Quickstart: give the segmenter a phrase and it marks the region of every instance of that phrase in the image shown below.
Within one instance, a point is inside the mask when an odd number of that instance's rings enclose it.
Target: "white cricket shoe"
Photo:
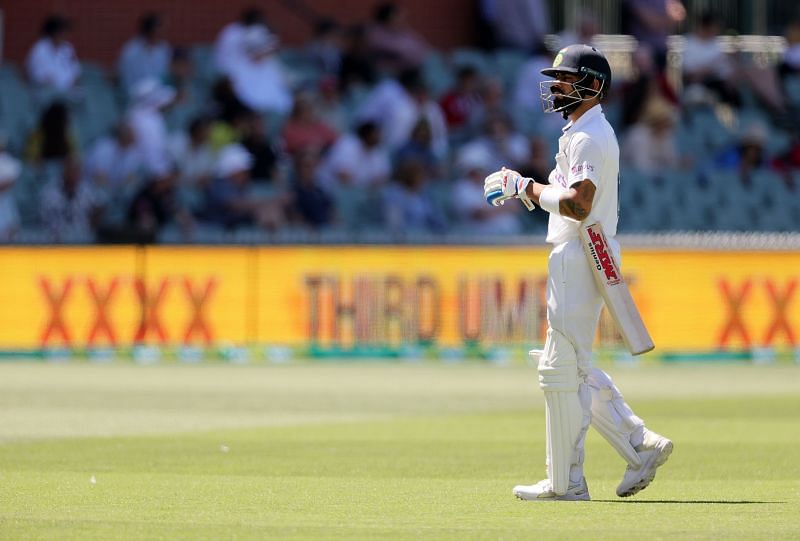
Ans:
[[[646,488],[654,479],[657,468],[665,463],[673,450],[673,444],[670,440],[651,431],[645,429],[643,444],[636,449],[641,461],[641,466],[635,470],[631,466],[627,468],[622,481],[616,489],[616,494],[620,497],[629,497]]]
[[[549,479],[545,479],[533,485],[518,485],[513,488],[513,493],[518,499],[529,501],[586,501],[591,500],[585,478],[582,478],[580,483],[570,486],[565,494],[561,495],[556,495],[553,491]]]

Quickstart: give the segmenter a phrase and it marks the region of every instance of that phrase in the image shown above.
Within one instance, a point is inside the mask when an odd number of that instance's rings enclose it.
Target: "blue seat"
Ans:
[[[0,127],[8,138],[7,146],[11,152],[18,155],[22,153],[29,135],[35,125],[38,114],[38,109],[32,98],[28,87],[20,76],[16,67],[9,64],[1,64],[0,69]]]
[[[648,194],[651,181],[649,176],[637,170],[630,168],[621,173],[619,187],[619,204],[620,210],[618,228],[620,232],[629,233],[639,233],[652,231],[654,227],[652,216],[653,199]]]
[[[85,95],[84,100],[72,106],[73,124],[77,132],[80,146],[84,148],[100,137],[109,134],[113,126],[119,121],[121,114],[114,90],[107,80],[96,79],[91,85],[84,87]]]
[[[190,51],[190,56],[193,68],[193,75],[195,80],[201,87],[206,88],[211,86],[218,76],[218,72],[213,59],[213,45],[207,44],[199,44],[193,46]]]
[[[432,97],[437,99],[453,86],[455,78],[442,53],[437,51],[432,51],[426,57],[422,66],[422,76],[427,86]]]
[[[493,73],[495,69],[492,63],[492,59],[488,54],[481,50],[473,48],[455,48],[450,55],[450,62],[454,69],[469,65],[475,67],[480,73],[485,74]]]
[[[39,210],[39,200],[41,188],[43,184],[42,180],[31,167],[24,164],[23,165],[20,175],[13,188],[13,193],[14,197],[20,217],[21,223],[23,227],[37,227],[41,222],[41,218]]]
[[[505,88],[508,91],[514,87],[518,78],[520,68],[528,59],[527,55],[521,51],[514,49],[498,49],[494,54],[492,61],[492,66],[503,80]]]
[[[800,76],[795,75],[785,78],[783,86],[785,95],[790,104],[796,107],[800,107]]]

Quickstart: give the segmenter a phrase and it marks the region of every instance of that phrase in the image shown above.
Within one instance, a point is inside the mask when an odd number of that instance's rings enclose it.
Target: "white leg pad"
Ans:
[[[579,393],[580,382],[578,374],[577,356],[571,343],[560,332],[548,329],[547,339],[538,363],[539,382],[545,396],[546,408],[547,454],[548,476],[556,495],[562,495],[567,492],[570,482],[570,469],[575,464],[582,465],[582,441],[589,423],[589,419],[582,406]]]
[[[631,443],[631,435],[644,426],[644,422],[634,414],[609,376],[603,371],[597,368],[593,368],[589,371],[588,382],[591,392],[591,399],[592,425],[628,463],[633,468],[639,468],[641,464],[640,457]]]

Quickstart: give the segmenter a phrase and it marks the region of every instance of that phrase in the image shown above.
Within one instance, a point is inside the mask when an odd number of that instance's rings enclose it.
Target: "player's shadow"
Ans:
[[[787,503],[784,501],[761,501],[739,500],[592,500],[597,502],[608,503],[635,504],[711,504],[732,505],[755,504],[776,504]]]

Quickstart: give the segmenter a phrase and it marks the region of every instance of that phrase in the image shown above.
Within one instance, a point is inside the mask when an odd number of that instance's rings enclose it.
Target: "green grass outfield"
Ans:
[[[0,539],[509,539],[671,539],[800,539],[800,366],[697,365],[608,367],[636,412],[654,429],[674,439],[676,449],[649,489],[625,501],[613,494],[625,465],[595,432],[589,432],[586,472],[593,501],[532,503],[515,500],[510,491],[514,483],[539,481],[544,470],[543,403],[533,367],[512,366],[377,363],[303,364],[275,366],[160,366],[17,363],[0,363]]]

